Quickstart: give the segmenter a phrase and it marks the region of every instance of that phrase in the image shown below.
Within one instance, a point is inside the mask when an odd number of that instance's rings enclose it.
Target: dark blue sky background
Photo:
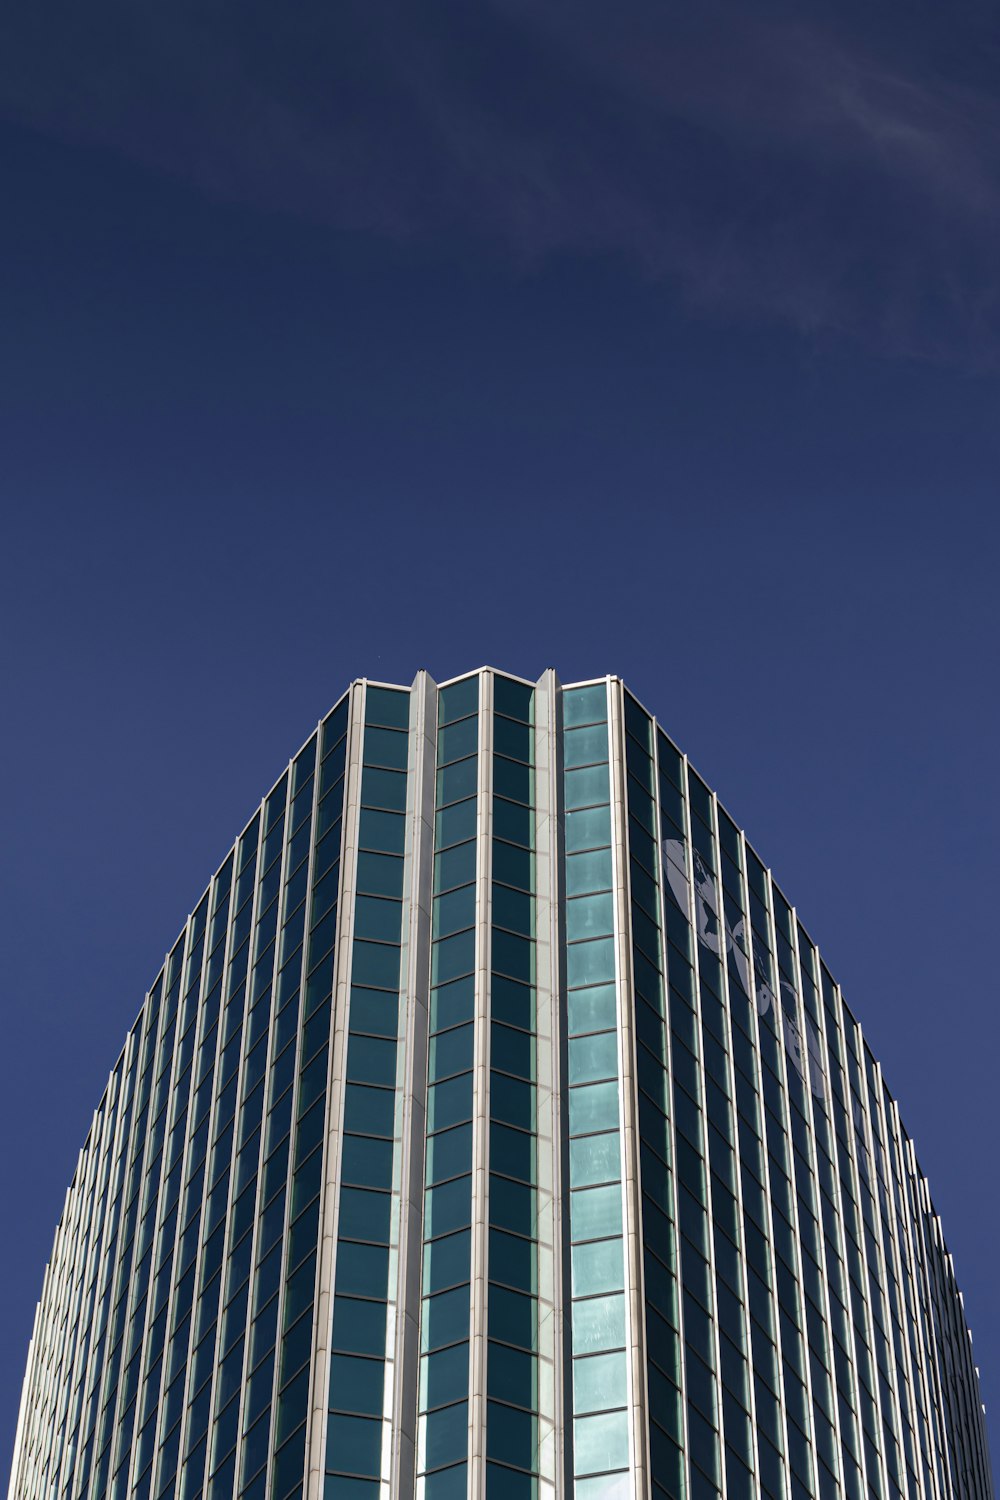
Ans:
[[[997,1448],[1000,1383],[997,1168],[998,616],[1000,405],[1000,28],[986,5],[729,5],[497,3],[404,8],[393,3],[145,7],[36,0],[11,22],[0,62],[0,626],[4,829],[0,1199],[6,1206],[0,1300],[0,1449],[8,1463],[27,1342],[54,1226],[95,1103],[159,961],[257,799],[352,676],[408,681],[421,665],[443,679],[486,661],[532,677],[551,664],[565,680],[617,671],[658,715],[770,863],[860,1016],[917,1145],[957,1263]]]

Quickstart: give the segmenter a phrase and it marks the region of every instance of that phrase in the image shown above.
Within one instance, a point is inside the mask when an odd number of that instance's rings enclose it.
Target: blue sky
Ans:
[[[682,746],[756,844],[840,980],[902,1105],[954,1252],[994,1430],[1000,1395],[996,1168],[997,660],[1000,28],[986,5],[797,5],[547,4],[321,5],[149,6],[36,2],[10,21],[0,64],[0,441],[3,766],[8,805],[0,907],[4,914],[3,1202],[18,1205],[0,1288],[0,1445],[7,1463],[33,1307],[65,1188],[108,1071],[162,956],[251,808],[350,677],[407,680],[423,665],[442,678],[487,661],[525,675],[621,673]]]

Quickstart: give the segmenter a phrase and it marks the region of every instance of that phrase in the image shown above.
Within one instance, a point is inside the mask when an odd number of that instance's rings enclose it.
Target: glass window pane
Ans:
[[[377,1359],[368,1359],[334,1353],[331,1359],[331,1405],[341,1410],[375,1416],[382,1416],[384,1392],[384,1362]]]
[[[385,1298],[388,1281],[388,1249],[370,1244],[355,1244],[341,1237],[338,1242],[336,1256],[336,1289],[338,1293],[366,1297]]]
[[[588,851],[568,856],[565,861],[566,893],[569,898],[579,894],[612,889],[612,861],[610,848]]]
[[[475,932],[470,930],[436,942],[433,946],[431,983],[435,985],[448,982],[465,974],[472,973],[475,966]]]
[[[616,1030],[569,1039],[568,1049],[570,1085],[617,1077],[618,1067],[618,1040]]]
[[[617,1022],[616,991],[614,983],[571,991],[567,997],[568,1027],[570,1035],[614,1028]]]
[[[468,1229],[424,1245],[423,1255],[423,1282],[425,1292],[432,1293],[453,1287],[470,1279],[470,1234]]]
[[[397,856],[363,851],[358,854],[357,888],[361,892],[397,898],[402,896],[403,861]]]
[[[374,767],[367,764],[363,769],[361,798],[363,806],[379,808],[401,812],[405,811],[407,780],[405,772]]]
[[[374,1301],[362,1301],[338,1295],[334,1298],[333,1346],[336,1350],[352,1353],[384,1356],[386,1349],[386,1303]]]
[[[460,1123],[472,1117],[472,1073],[467,1073],[428,1088],[428,1133]]]
[[[437,772],[436,792],[436,803],[439,808],[443,808],[450,804],[475,796],[477,785],[478,759],[476,755],[471,755],[465,759],[456,761],[444,767]]]
[[[627,1377],[626,1354],[622,1351],[573,1360],[574,1411],[579,1414],[606,1410],[613,1407],[627,1405]]]
[[[365,723],[406,730],[409,722],[409,692],[368,685],[366,689]]]
[[[579,728],[567,729],[564,735],[564,761],[567,769],[583,766],[598,762],[608,762],[608,738],[606,721]]]
[[[487,1382],[488,1394],[493,1397],[529,1408],[536,1408],[538,1401],[538,1385],[537,1356],[526,1351],[514,1349],[490,1340],[488,1347],[488,1365]]]
[[[421,1329],[422,1351],[427,1352],[455,1342],[469,1339],[470,1289],[468,1285],[463,1285],[424,1299],[422,1312]]]
[[[572,944],[567,949],[567,985],[572,988],[610,982],[615,978],[614,942],[612,938],[600,938],[591,941]]]
[[[434,1032],[445,1029],[472,1018],[474,1011],[474,976],[468,975],[437,987],[431,992],[430,1030]]]
[[[380,1471],[382,1428],[382,1421],[356,1416],[346,1416],[332,1411],[328,1419],[327,1448],[327,1469],[376,1478]]]
[[[420,1371],[420,1407],[422,1411],[433,1407],[446,1405],[467,1395],[469,1382],[469,1343],[460,1343],[429,1355],[422,1356]]]
[[[424,1233],[428,1238],[446,1234],[470,1224],[471,1214],[471,1174],[425,1190]]]
[[[348,1083],[345,1089],[345,1130],[391,1137],[393,1133],[394,1105],[394,1095],[391,1089],[384,1089]]]
[[[371,1191],[359,1188],[343,1187],[341,1191],[340,1213],[338,1227],[338,1235],[350,1239],[388,1244],[391,1200],[391,1193]]]
[[[389,729],[370,727],[365,730],[364,745],[364,756],[366,764],[372,764],[405,771],[407,766],[408,740],[407,734]]]
[[[608,893],[575,897],[566,902],[566,914],[567,940],[571,942],[590,937],[598,937],[612,934],[614,929],[612,895]]]
[[[575,725],[587,724],[592,721],[605,720],[607,715],[607,687],[603,681],[589,686],[564,690],[562,697],[564,724],[567,729]]]
[[[392,1188],[392,1141],[353,1135],[345,1135],[343,1140],[341,1180],[354,1185],[381,1188]]]
[[[628,1471],[577,1479],[574,1488],[574,1500],[631,1500],[632,1492],[630,1476]],[[680,1484],[678,1480],[678,1492],[680,1492]]]
[[[571,1209],[572,1237],[574,1242],[620,1234],[622,1227],[621,1187],[616,1185],[591,1188],[571,1192]]]
[[[466,1455],[468,1444],[468,1405],[466,1400],[432,1412],[420,1419],[420,1436],[418,1462],[420,1467],[430,1469],[453,1463]]]
[[[467,1500],[467,1463],[464,1463],[426,1475],[418,1480],[417,1500]]]
[[[428,1075],[432,1082],[450,1077],[471,1068],[473,1060],[474,1028],[471,1023],[435,1035],[430,1041]]]
[[[446,891],[474,881],[476,872],[476,841],[472,839],[449,849],[435,856],[435,891]]]
[[[474,838],[476,833],[476,813],[477,799],[473,797],[465,801],[457,803],[438,812],[435,819],[435,845],[438,850]]]
[[[610,845],[610,811],[608,807],[598,807],[580,811],[567,811],[565,819],[565,847],[567,853]]]
[[[575,770],[566,770],[564,778],[564,790],[565,806],[567,810],[588,807],[598,804],[606,804],[609,799],[609,773],[606,763]]]
[[[581,1137],[570,1141],[570,1179],[571,1187],[587,1186],[598,1183],[608,1183],[620,1180],[620,1154],[618,1131],[609,1133]]]
[[[572,1335],[574,1352],[578,1354],[614,1348],[625,1344],[625,1301],[623,1293],[587,1299],[572,1303]]]
[[[467,1124],[429,1137],[427,1143],[427,1181],[431,1184],[444,1181],[471,1170],[472,1126]]]
[[[627,1411],[619,1411],[578,1418],[574,1422],[574,1469],[577,1474],[593,1473],[622,1467],[629,1463]]]
[[[577,1297],[624,1289],[624,1262],[622,1241],[620,1237],[572,1246],[572,1296]]]
[[[475,918],[475,887],[471,883],[452,890],[434,899],[433,914],[433,937],[442,938],[463,930],[473,925]],[[459,845],[459,849],[465,849],[468,845]]]
[[[571,1135],[611,1130],[617,1128],[619,1120],[618,1105],[618,1084],[613,1082],[586,1085],[572,1088],[569,1093],[569,1122]]]
[[[439,730],[438,739],[437,758],[440,766],[476,754],[478,739],[478,718],[474,715],[461,719]]]

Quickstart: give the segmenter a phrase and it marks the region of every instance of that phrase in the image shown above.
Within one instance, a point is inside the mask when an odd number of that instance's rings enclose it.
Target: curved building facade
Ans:
[[[993,1493],[977,1375],[950,1256],[897,1107],[842,995],[795,912],[711,791],[617,677],[563,687],[551,671],[532,684],[486,669],[439,687],[422,672],[409,689],[357,681],[317,729],[242,831],[163,963],[110,1077],[67,1195],[31,1338],[14,1459],[11,1500],[558,1500],[989,1500]]]

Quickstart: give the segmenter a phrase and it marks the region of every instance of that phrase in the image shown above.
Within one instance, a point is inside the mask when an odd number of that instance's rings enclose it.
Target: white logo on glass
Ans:
[[[805,1050],[798,1015],[798,998],[792,985],[783,980],[779,983],[780,1005],[769,980],[768,957],[742,916],[732,926],[720,904],[716,879],[696,849],[693,855],[694,924],[699,944],[724,960],[731,955],[746,994],[754,996],[758,1014],[763,1019],[771,1010],[780,1026],[786,1050],[798,1075],[818,1097],[825,1097],[825,1072],[819,1035],[813,1023],[806,1017],[807,1040]],[[667,839],[664,843],[665,868],[668,885],[682,911],[687,911],[689,891],[685,846],[679,840]]]

